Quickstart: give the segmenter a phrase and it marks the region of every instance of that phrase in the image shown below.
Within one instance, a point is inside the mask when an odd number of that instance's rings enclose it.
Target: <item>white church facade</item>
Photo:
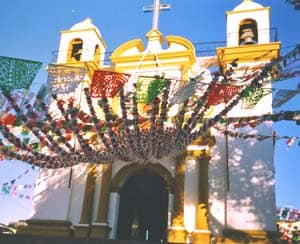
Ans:
[[[112,163],[101,162],[97,164],[80,164],[68,168],[54,169],[40,169],[36,185],[33,216],[27,220],[27,226],[19,229],[18,234],[86,237],[104,239],[147,240],[160,242],[189,243],[243,243],[247,240],[264,244],[267,239],[276,244],[276,225],[274,147],[272,138],[252,141],[230,136],[224,132],[227,128],[213,128],[205,136],[195,139],[180,155],[163,157],[159,160],[147,160],[147,162],[124,162],[118,159]],[[125,42],[113,51],[110,57],[110,64],[106,64],[104,54],[107,50],[107,46],[100,32],[89,18],[62,32],[57,60],[57,64],[78,67],[86,67],[89,73],[76,90],[75,97],[81,97],[82,87],[89,87],[91,83],[91,73],[97,69],[130,74],[134,77],[163,75],[167,78],[178,80],[187,80],[204,72],[207,77],[205,81],[209,82],[213,78],[206,66],[207,57],[197,56],[192,42],[186,38],[174,35],[163,36],[155,25],[146,35],[147,43],[143,43],[142,39],[136,39]],[[243,0],[237,7],[226,13],[227,25],[227,35],[226,46],[217,48],[215,56],[209,59],[215,61],[221,70],[225,70],[237,59],[239,69],[236,76],[245,74],[245,67],[256,67],[279,57],[280,43],[270,39],[270,9],[250,0]],[[226,116],[230,118],[272,113],[272,93],[262,98],[254,108],[245,108],[240,101]],[[272,124],[264,122],[254,128],[245,129],[258,134],[272,135]],[[223,103],[210,108],[206,116],[212,116],[225,107]],[[118,114],[118,98],[109,100],[112,107]],[[132,85],[129,81],[127,89]],[[271,88],[270,84],[265,88]]]

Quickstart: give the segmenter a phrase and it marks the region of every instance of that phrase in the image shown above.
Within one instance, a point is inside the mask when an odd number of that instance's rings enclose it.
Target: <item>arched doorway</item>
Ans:
[[[139,171],[128,179],[120,191],[120,200],[117,238],[120,239],[148,240],[155,241],[166,240],[167,232],[168,193],[165,180],[158,174],[146,168]]]

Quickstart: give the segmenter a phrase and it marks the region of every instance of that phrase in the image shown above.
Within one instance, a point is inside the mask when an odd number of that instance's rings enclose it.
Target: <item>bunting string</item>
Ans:
[[[298,140],[299,141],[298,144],[300,147],[300,136],[281,136],[273,134],[271,135],[256,134],[252,134],[241,132],[235,132],[227,130],[218,126],[214,126],[214,128],[228,136],[235,138],[248,139],[255,139],[259,141],[261,141],[272,138],[272,139],[281,140],[286,140],[286,143],[289,147],[293,145],[296,140]]]
[[[40,167],[53,168],[68,167],[80,162],[91,163],[110,163],[116,160],[120,160],[128,162],[146,162],[159,159],[164,156],[173,156],[179,153],[196,138],[205,134],[208,129],[220,123],[224,123],[226,114],[242,100],[246,101],[244,107],[253,108],[262,97],[274,91],[263,87],[270,78],[279,77],[281,72],[297,66],[298,50],[289,56],[265,65],[260,69],[250,71],[245,77],[237,78],[234,73],[235,64],[222,75],[216,73],[214,79],[209,82],[205,81],[207,77],[203,72],[197,78],[176,84],[177,80],[171,80],[164,77],[139,77],[134,87],[133,91],[125,93],[126,85],[130,75],[102,70],[95,71],[90,88],[84,88],[85,101],[75,96],[64,98],[55,94],[64,94],[72,92],[84,78],[86,72],[81,69],[68,68],[57,65],[48,65],[48,81],[51,85],[53,100],[52,106],[56,106],[55,114],[49,109],[44,96],[38,95],[34,101],[26,102],[24,110],[13,98],[9,90],[2,87],[4,96],[8,102],[11,118],[7,118],[0,126],[1,135],[0,142],[0,152],[4,158],[17,158]],[[225,119],[228,124],[232,123],[236,127],[240,127],[250,123],[257,124],[267,120],[278,121],[283,119],[292,120],[299,123],[300,116],[298,111],[285,111],[279,113],[248,117]],[[274,106],[280,106],[298,93],[281,93],[275,95]],[[204,117],[209,108],[224,102],[225,108],[212,117]],[[114,113],[109,99],[117,96],[121,99],[115,99],[120,103],[121,113]],[[178,109],[172,116],[168,114],[175,104]],[[249,135],[234,134],[234,136],[247,139]],[[274,67],[280,65],[285,68],[274,72]],[[81,106],[82,102],[86,102],[87,106]],[[235,85],[238,80],[241,85]],[[20,133],[14,133],[18,129]]]
[[[34,170],[35,168],[36,167],[32,166],[28,169],[27,169],[17,177],[14,178],[6,182],[5,182],[1,185],[0,194],[5,195],[10,195],[14,197],[23,198],[29,200],[33,199],[31,198],[33,197],[29,194],[24,191],[26,191],[31,190],[35,188],[35,184],[18,184],[16,183],[20,180],[30,172],[30,170]]]

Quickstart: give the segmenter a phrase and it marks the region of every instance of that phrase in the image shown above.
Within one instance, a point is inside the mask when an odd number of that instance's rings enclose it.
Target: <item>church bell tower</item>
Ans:
[[[244,0],[231,11],[226,12],[227,28],[227,43],[226,47],[217,48],[217,54],[220,64],[224,68],[234,60],[238,59],[238,63],[268,61],[279,57],[280,43],[275,39],[277,39],[276,35],[271,36],[270,21],[270,7],[265,7],[251,0]]]
[[[57,60],[57,64],[65,64],[79,66],[87,62],[92,63],[96,66],[100,66],[103,65],[104,58],[104,54],[106,50],[106,45],[99,30],[92,22],[91,18],[86,18],[85,20],[74,25],[71,29],[67,30],[61,31],[61,37]]]

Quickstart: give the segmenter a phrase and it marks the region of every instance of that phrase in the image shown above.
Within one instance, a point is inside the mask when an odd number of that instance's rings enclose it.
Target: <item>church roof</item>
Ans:
[[[243,2],[236,7],[235,7],[233,11],[242,11],[254,9],[265,8],[262,5],[252,1],[253,0],[243,0]]]
[[[100,32],[98,28],[93,24],[91,19],[90,18],[86,18],[86,19],[76,24],[71,27],[71,30],[78,30],[91,29],[95,29],[95,31],[100,35],[98,36],[102,37]]]

